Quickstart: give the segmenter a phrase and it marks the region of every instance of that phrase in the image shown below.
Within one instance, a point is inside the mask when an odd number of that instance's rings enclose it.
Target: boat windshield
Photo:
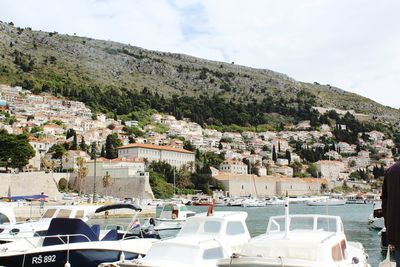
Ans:
[[[207,221],[202,222],[204,223],[199,223],[199,222],[195,220],[191,220],[186,222],[179,233],[179,235],[196,234],[210,234],[210,235],[219,233],[221,228],[221,222],[217,221],[211,221],[213,220]]]
[[[317,216],[290,216],[290,231],[301,230],[325,231],[330,232],[342,232],[341,225],[337,223],[337,218],[333,217]],[[278,217],[272,217],[269,224],[268,232],[278,232],[285,231],[285,216],[280,216]]]

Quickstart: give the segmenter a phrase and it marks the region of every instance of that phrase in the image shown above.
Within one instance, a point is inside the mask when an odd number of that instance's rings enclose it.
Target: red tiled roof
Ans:
[[[175,148],[168,146],[160,146],[149,144],[139,144],[135,143],[135,144],[126,145],[124,146],[118,147],[118,149],[133,148],[144,148],[158,150],[175,151],[173,152],[187,153],[194,154],[194,152],[188,150]]]

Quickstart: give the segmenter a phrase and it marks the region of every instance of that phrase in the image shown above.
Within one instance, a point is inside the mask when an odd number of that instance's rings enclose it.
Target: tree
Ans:
[[[318,177],[318,173],[316,164],[312,163],[310,164],[309,165],[307,169],[307,172],[313,177],[317,178]]]
[[[103,178],[103,187],[105,188],[106,196],[110,195],[108,194],[108,190],[111,184],[111,175],[109,175],[108,171],[105,176]]]
[[[106,146],[102,145],[101,152],[100,156],[104,158],[106,157],[105,147]]]
[[[272,158],[275,163],[277,160],[277,155],[275,147],[275,144],[273,147],[272,154]]]
[[[76,131],[73,129],[71,128],[67,130],[66,134],[66,138],[67,140],[72,137],[73,137],[75,133],[76,136]]]
[[[35,152],[31,145],[29,144],[27,136],[23,134],[19,135],[9,134],[4,130],[0,130],[0,166],[5,167],[7,172],[9,167],[21,169],[28,164],[30,159],[35,156]]]
[[[81,136],[81,141],[79,147],[80,145],[80,150],[85,151],[87,150],[87,146],[85,142],[85,140],[83,136]]]
[[[55,144],[47,151],[50,153],[52,153],[52,158],[55,159],[62,159],[63,156],[66,152],[66,150],[64,146],[60,144]]]
[[[88,170],[86,166],[85,165],[85,161],[82,157],[78,157],[77,160],[77,166],[78,166],[77,170],[77,174],[79,181],[79,195],[83,194],[82,193],[82,185],[83,181],[87,175],[88,174]]]
[[[185,140],[183,143],[183,148],[190,151],[195,151],[196,149],[196,147],[189,141]]]
[[[78,150],[78,144],[76,132],[74,132],[73,135],[73,139],[71,147],[71,150]]]
[[[118,147],[122,146],[122,142],[118,139],[118,135],[115,133],[107,136],[106,140],[105,149],[106,154],[106,158],[111,159],[117,158],[118,156]]]
[[[288,164],[292,163],[291,162],[291,154],[289,150],[286,150],[285,157],[288,161]]]

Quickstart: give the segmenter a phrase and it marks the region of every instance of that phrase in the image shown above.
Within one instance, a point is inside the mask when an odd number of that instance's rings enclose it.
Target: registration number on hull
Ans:
[[[44,263],[44,264],[48,263],[52,263],[56,262],[56,255],[45,255],[47,256],[37,255],[39,256],[32,257],[32,265],[36,264],[40,264]]]

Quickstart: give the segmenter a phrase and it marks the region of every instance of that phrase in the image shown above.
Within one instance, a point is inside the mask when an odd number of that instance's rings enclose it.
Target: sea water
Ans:
[[[348,241],[361,242],[369,255],[369,262],[373,267],[378,265],[383,258],[380,246],[380,237],[377,230],[371,229],[368,224],[368,218],[373,209],[372,204],[348,204],[340,206],[309,206],[302,204],[290,204],[290,214],[319,214],[340,216],[343,222],[346,235]],[[247,224],[252,237],[265,233],[269,216],[284,215],[284,205],[270,205],[265,207],[250,207],[246,208],[238,207],[216,207],[215,211],[245,211],[248,213]],[[107,221],[98,221],[102,224],[114,224],[125,225],[129,224],[130,219],[126,218],[121,218],[117,219],[107,219]],[[187,208],[196,212],[206,212],[208,207],[190,206]],[[160,212],[160,209],[157,209],[157,216]]]

